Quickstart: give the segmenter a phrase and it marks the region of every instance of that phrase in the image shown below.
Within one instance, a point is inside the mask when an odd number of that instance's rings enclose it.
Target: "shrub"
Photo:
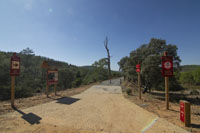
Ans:
[[[194,90],[190,91],[190,95],[199,95],[200,94],[197,90],[193,89]]]
[[[196,69],[198,70],[193,71],[193,76],[196,84],[200,84],[200,68]]]
[[[132,89],[128,88],[126,91],[127,94],[130,95],[132,91]]]
[[[193,73],[191,72],[182,72],[180,76],[180,81],[181,83],[194,84],[194,80]]]

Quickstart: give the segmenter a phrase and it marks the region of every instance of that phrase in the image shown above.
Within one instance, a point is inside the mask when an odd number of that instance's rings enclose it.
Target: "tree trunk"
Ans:
[[[111,85],[111,74],[110,61],[110,55],[108,47],[108,39],[107,36],[104,42],[105,50],[106,48],[108,59],[107,57],[108,63],[108,71],[110,83]]]

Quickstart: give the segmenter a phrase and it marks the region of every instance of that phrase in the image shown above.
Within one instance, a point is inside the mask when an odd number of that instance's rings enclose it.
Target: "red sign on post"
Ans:
[[[54,84],[58,84],[58,70],[48,70],[47,73],[47,84],[49,85]]]
[[[136,72],[140,72],[140,64],[137,64],[136,67]]]
[[[140,69],[140,64],[137,64],[136,67],[138,69]]]
[[[184,110],[185,106],[184,108],[184,102],[180,102],[180,120],[183,122],[185,122],[185,118],[184,120],[185,116],[185,108]]]
[[[13,76],[19,76],[20,72],[20,57],[17,56],[15,52],[11,58],[10,69],[10,75]]]
[[[140,69],[136,69],[136,72],[140,72]]]
[[[191,115],[190,102],[184,100],[180,100],[180,119],[184,124],[186,126],[190,126],[191,122]]]
[[[173,61],[172,56],[162,56],[162,74],[164,77],[173,76]]]

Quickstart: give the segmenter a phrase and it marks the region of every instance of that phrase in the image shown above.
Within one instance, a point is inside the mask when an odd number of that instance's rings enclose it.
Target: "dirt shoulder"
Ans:
[[[86,90],[92,86],[95,85],[100,84],[98,83],[94,83],[92,84],[83,86],[76,88],[67,89],[67,90],[58,91],[56,97],[55,94],[53,92],[49,94],[49,98],[48,99],[44,93],[42,93],[38,94],[38,95],[26,98],[23,98],[15,99],[15,105],[17,109],[23,109],[31,107],[37,105],[49,102],[54,100],[60,98],[67,96],[70,96],[78,94]],[[0,115],[8,113],[14,111],[10,105],[10,100],[6,101],[0,101]]]
[[[133,85],[128,84],[130,83],[124,82],[122,86],[124,93],[123,93],[125,98],[127,98],[127,99],[150,112],[152,112],[159,116],[159,117],[163,118],[172,123],[187,130],[188,131],[196,133],[200,133],[200,105],[196,103],[195,104],[191,103],[191,121],[192,125],[189,127],[184,127],[183,123],[181,123],[180,118],[180,109],[179,104],[177,101],[171,102],[169,104],[169,110],[166,110],[165,108],[165,104],[164,97],[162,98],[163,95],[159,96],[161,97],[156,97],[156,95],[153,95],[148,93],[142,94],[142,100],[139,99],[137,91],[133,91],[131,95],[127,95],[125,91],[128,88],[132,88],[130,89],[136,90],[136,87]],[[154,94],[158,92],[156,92],[154,90]],[[180,95],[176,95],[176,97],[178,96]],[[159,92],[159,93],[163,93],[161,92]]]

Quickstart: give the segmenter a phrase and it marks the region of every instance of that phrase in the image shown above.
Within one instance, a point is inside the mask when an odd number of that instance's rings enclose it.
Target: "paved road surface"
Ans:
[[[182,133],[186,132],[186,131],[147,111],[141,108],[127,100],[122,95],[120,86],[105,86],[106,82],[103,82],[104,85],[96,85],[90,88],[84,92],[80,94],[76,95],[72,97],[66,97],[44,104],[39,105],[22,110],[18,110],[15,112],[0,116],[0,132],[16,132],[20,133],[31,132],[45,132],[52,133],[50,132],[81,133],[130,133],[145,132],[150,133],[173,132]],[[120,80],[118,79],[113,82],[114,83]]]
[[[104,85],[113,86],[120,86],[120,79],[121,79],[122,82],[123,78],[117,78],[118,79],[113,79],[112,78],[111,83],[110,85],[110,80],[103,81],[100,85]]]

